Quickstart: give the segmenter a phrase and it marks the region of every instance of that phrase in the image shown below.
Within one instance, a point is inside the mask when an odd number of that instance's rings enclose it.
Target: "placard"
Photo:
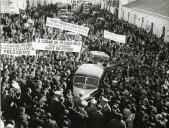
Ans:
[[[81,26],[74,24],[69,23],[61,21],[57,20],[59,19],[51,18],[47,17],[46,26],[53,27],[69,31],[80,34],[86,36],[88,36],[89,28],[87,27]]]
[[[19,8],[10,6],[1,6],[1,13],[5,13],[14,14],[19,14]]]
[[[126,43],[126,36],[124,35],[117,34],[109,32],[105,30],[104,31],[104,38],[106,38],[110,40],[112,40],[119,43]]]
[[[56,40],[42,39],[38,39],[35,41],[37,41],[35,45],[36,45],[35,48],[36,46],[36,50],[44,50],[53,51],[57,51],[72,52],[77,52],[79,53],[81,51],[82,43],[81,41],[67,41],[63,40],[65,41],[60,40]]]
[[[33,48],[32,43],[22,43],[18,44],[10,43],[2,43],[0,44],[1,46],[1,54],[7,55],[20,56],[24,55],[27,56],[32,56],[36,55],[36,50]]]

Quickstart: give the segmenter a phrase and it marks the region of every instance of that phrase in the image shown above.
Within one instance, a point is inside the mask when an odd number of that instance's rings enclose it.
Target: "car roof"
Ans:
[[[101,78],[104,71],[104,67],[96,64],[82,64],[78,69],[75,74],[76,76],[80,75],[78,76],[87,76],[97,78]]]
[[[109,59],[111,57],[105,53],[101,51],[90,51],[91,54],[95,56],[104,57]]]

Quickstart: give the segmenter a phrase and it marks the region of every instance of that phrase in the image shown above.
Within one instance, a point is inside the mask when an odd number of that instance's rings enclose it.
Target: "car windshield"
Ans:
[[[86,84],[85,88],[88,89],[96,89],[98,87],[99,83],[98,79],[94,78],[87,77],[86,80]]]
[[[74,79],[74,83],[76,87],[78,87],[83,88],[83,87],[85,84],[85,80],[86,78],[82,76],[76,76]]]

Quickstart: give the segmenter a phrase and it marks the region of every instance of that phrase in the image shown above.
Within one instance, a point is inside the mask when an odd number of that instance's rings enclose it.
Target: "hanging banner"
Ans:
[[[87,27],[80,26],[75,24],[67,23],[68,22],[59,21],[58,19],[52,18],[47,17],[46,26],[53,27],[69,31],[80,34],[86,36],[88,36],[89,28]]]
[[[44,50],[53,51],[57,51],[72,52],[77,52],[79,53],[81,51],[82,43],[81,41],[67,41],[63,40],[65,41],[60,40],[56,40],[42,39],[38,39],[35,41],[37,41],[35,45],[36,45],[35,48],[36,46],[36,50]]]
[[[120,43],[126,43],[126,36],[125,35],[121,35],[109,32],[105,30],[104,31],[104,38],[106,38],[114,41]]]
[[[2,43],[0,44],[1,46],[1,54],[7,55],[20,56],[24,55],[27,56],[32,56],[36,55],[36,51],[33,47],[32,43],[23,43],[19,44],[9,43]]]
[[[10,6],[1,6],[1,13],[5,13],[14,14],[19,14],[19,8]]]

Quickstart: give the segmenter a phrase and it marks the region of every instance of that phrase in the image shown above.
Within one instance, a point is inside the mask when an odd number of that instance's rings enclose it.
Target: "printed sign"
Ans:
[[[121,35],[109,32],[105,30],[104,31],[104,38],[106,38],[114,41],[120,43],[126,43],[126,36],[125,35]]]
[[[52,18],[47,17],[46,26],[53,27],[57,28],[62,29],[76,33],[86,36],[88,36],[89,28],[87,27],[80,26],[75,24],[67,23],[68,22],[59,21],[58,19]]]
[[[14,14],[19,14],[19,8],[14,7],[10,6],[1,6],[1,13],[5,13]]]
[[[37,39],[36,42],[37,40],[36,45],[36,50],[44,50],[53,51],[57,51],[72,52],[77,52],[79,53],[81,51],[82,43],[81,41],[67,41],[63,40],[65,41],[60,40],[56,40],[42,39]]]
[[[32,56],[36,55],[36,50],[33,48],[32,43],[23,43],[19,44],[9,43],[2,43],[0,44],[1,46],[1,54],[8,55],[19,56],[23,55],[28,56],[32,55]]]

